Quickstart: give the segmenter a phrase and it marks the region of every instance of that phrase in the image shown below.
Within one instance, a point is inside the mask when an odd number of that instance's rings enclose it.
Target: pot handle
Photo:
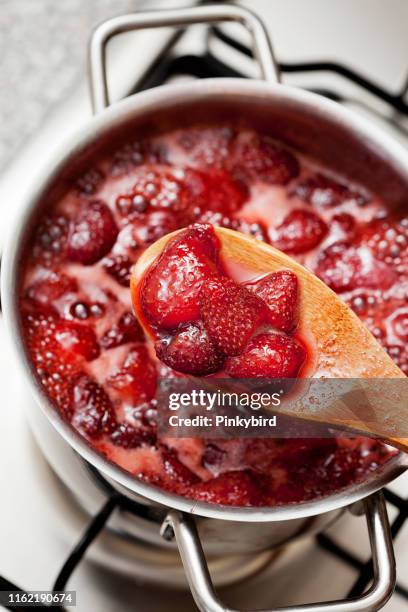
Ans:
[[[89,75],[92,104],[94,115],[109,106],[109,99],[106,68],[106,46],[109,40],[120,33],[137,30],[173,26],[187,26],[195,24],[207,24],[223,22],[237,22],[242,24],[250,33],[252,37],[254,52],[260,66],[262,78],[271,82],[279,82],[279,71],[274,56],[270,39],[263,23],[254,13],[242,6],[222,5],[209,5],[186,8],[144,12],[125,15],[113,18],[104,22],[96,28],[91,37],[89,49]]]
[[[391,596],[395,587],[396,577],[395,560],[390,529],[383,494],[378,492],[365,499],[362,503],[366,517],[372,553],[374,570],[374,580],[369,590],[357,598],[312,604],[306,604],[272,609],[268,612],[282,612],[287,609],[294,612],[371,612],[384,606]],[[168,540],[175,538],[177,543],[186,575],[195,602],[201,612],[238,612],[222,604],[215,592],[212,583],[194,518],[189,514],[171,510],[164,521],[161,532],[163,537]]]

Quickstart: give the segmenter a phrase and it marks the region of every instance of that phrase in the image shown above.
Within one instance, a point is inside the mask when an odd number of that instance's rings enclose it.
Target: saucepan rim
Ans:
[[[28,223],[48,189],[76,155],[102,136],[122,126],[131,119],[156,109],[162,111],[174,105],[200,102],[204,104],[206,99],[221,100],[227,95],[252,97],[267,103],[270,98],[303,107],[316,115],[330,120],[351,130],[370,146],[380,147],[384,154],[384,159],[391,160],[408,182],[408,152],[396,141],[370,122],[335,103],[316,94],[285,85],[268,83],[256,80],[217,78],[178,84],[164,85],[151,90],[136,94],[112,105],[90,120],[88,124],[63,144],[50,167],[46,168],[36,181],[21,206],[21,214],[17,214],[7,239],[2,262],[1,289],[4,316],[9,340],[20,367],[23,379],[27,381],[35,400],[57,431],[77,453],[107,476],[126,488],[149,501],[200,516],[232,521],[255,522],[277,521],[303,518],[339,509],[359,500],[378,490],[403,472],[408,466],[408,457],[400,453],[392,458],[365,482],[353,484],[338,492],[309,502],[271,507],[231,507],[198,502],[165,491],[153,485],[143,482],[113,463],[91,448],[87,442],[63,420],[46,395],[35,375],[22,338],[18,302],[18,285],[22,245]]]

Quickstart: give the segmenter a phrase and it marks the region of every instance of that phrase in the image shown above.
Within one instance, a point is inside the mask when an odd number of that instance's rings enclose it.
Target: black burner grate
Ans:
[[[179,76],[187,76],[195,78],[224,77],[246,77],[239,72],[216,57],[209,49],[200,55],[176,55],[174,47],[179,39],[177,35],[161,55],[155,59],[150,68],[138,83],[135,92],[152,88]],[[63,590],[89,547],[105,526],[114,509],[122,509],[139,515],[149,513],[146,507],[131,500],[119,493],[92,467],[88,466],[106,494],[106,502],[101,509],[92,519],[78,542],[74,547],[62,567],[52,588],[57,591]],[[316,73],[325,72],[338,75],[387,104],[389,109],[408,117],[408,104],[404,101],[408,88],[408,81],[399,93],[393,94],[349,67],[328,61],[320,61],[308,63],[279,63],[281,73]],[[356,571],[356,579],[346,597],[356,597],[366,590],[373,577],[371,560],[362,561],[323,533],[315,537],[318,545]],[[397,510],[397,515],[391,526],[392,536],[395,541],[408,517],[408,498],[404,499],[387,488],[383,491],[388,504]],[[216,39],[248,57],[253,57],[250,49],[224,32],[221,28],[213,27],[208,30],[208,40]],[[333,89],[312,88],[317,93],[344,104],[350,100],[340,92]],[[25,592],[20,588],[0,575],[0,590]],[[50,609],[46,606],[27,607],[10,606],[6,609],[25,612],[31,610]],[[408,589],[397,583],[396,592],[408,601]],[[61,607],[53,607],[52,610],[65,610]],[[373,113],[378,112],[372,107]]]

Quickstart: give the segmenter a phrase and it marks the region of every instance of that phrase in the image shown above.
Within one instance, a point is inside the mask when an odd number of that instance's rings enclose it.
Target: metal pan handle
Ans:
[[[229,5],[207,5],[205,6],[159,11],[153,11],[124,15],[107,20],[96,28],[91,37],[89,51],[89,73],[93,113],[98,113],[109,105],[109,98],[106,67],[106,46],[109,40],[120,33],[137,30],[173,26],[184,27],[195,24],[211,24],[223,22],[239,22],[250,32],[252,38],[254,54],[260,66],[262,79],[272,82],[279,82],[279,71],[274,56],[270,39],[262,22],[254,13],[242,7]]]
[[[384,606],[391,596],[395,586],[396,578],[395,561],[389,524],[383,495],[380,491],[363,501],[370,541],[373,561],[374,577],[373,583],[368,591],[357,598],[312,604],[306,604],[275,609],[268,612],[281,612],[288,610],[295,612],[372,612]],[[224,606],[215,593],[210,576],[194,518],[190,515],[172,509],[168,514],[162,526],[162,534],[164,538],[169,539],[175,538],[178,545],[179,551],[191,592],[198,608],[203,612],[238,612]]]

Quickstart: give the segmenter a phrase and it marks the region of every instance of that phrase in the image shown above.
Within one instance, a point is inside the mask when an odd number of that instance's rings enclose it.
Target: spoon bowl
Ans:
[[[282,405],[281,411],[301,418],[378,436],[398,447],[408,450],[408,439],[399,438],[398,431],[408,431],[408,411],[404,409],[407,378],[357,316],[333,291],[316,276],[288,255],[269,245],[250,236],[225,228],[213,227],[220,242],[220,257],[231,266],[246,270],[254,277],[284,269],[292,270],[297,276],[299,287],[299,334],[305,341],[309,349],[308,365],[302,373],[303,378],[332,380],[332,399],[319,408],[307,409],[305,399],[311,396],[303,393],[301,404],[293,401]],[[139,297],[141,284],[144,275],[166,246],[182,229],[160,238],[144,252],[132,270],[131,281],[131,291],[135,313],[148,336],[154,336],[141,311]],[[351,412],[343,402],[336,399],[336,383],[339,379],[347,379],[347,396],[354,406]],[[369,402],[369,412],[362,407]],[[369,423],[363,415],[370,414]]]

